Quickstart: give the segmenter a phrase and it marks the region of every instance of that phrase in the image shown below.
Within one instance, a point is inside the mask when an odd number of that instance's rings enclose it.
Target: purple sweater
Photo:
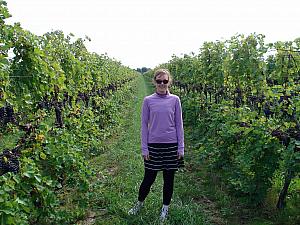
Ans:
[[[142,155],[146,155],[149,154],[147,145],[150,143],[178,143],[178,153],[184,156],[184,135],[181,104],[179,97],[168,92],[167,94],[163,95],[156,93],[145,97],[143,103],[142,107],[141,124],[141,137]]]

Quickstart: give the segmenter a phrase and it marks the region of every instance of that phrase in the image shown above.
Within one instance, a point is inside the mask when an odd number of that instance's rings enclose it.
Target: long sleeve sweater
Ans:
[[[142,107],[141,122],[141,139],[142,155],[146,155],[149,154],[148,149],[148,143],[178,143],[178,153],[184,156],[184,134],[183,125],[181,104],[180,99],[178,96],[171,94],[168,91],[167,94],[163,95],[156,93],[145,97],[143,103]]]

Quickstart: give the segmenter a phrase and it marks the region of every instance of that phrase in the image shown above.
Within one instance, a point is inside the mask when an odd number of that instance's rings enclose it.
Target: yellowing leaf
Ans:
[[[36,140],[41,141],[42,141],[46,138],[45,137],[43,134],[39,134],[38,136],[37,134]]]
[[[46,153],[45,155],[42,151],[40,154],[40,158],[44,160],[47,158]]]

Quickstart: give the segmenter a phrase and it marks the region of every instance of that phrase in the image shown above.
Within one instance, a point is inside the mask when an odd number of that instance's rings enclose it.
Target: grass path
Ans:
[[[93,188],[90,195],[90,215],[81,224],[103,224],[107,225],[128,224],[159,224],[159,215],[162,202],[162,173],[159,173],[157,178],[145,202],[145,206],[138,216],[131,216],[127,215],[127,211],[137,200],[138,189],[143,177],[143,163],[140,152],[140,120],[141,106],[144,96],[151,93],[149,83],[148,85],[141,76],[138,81],[136,90],[138,90],[130,106],[130,111],[125,117],[124,124],[109,144],[107,142],[107,148],[105,153],[95,158],[90,162],[92,166],[96,170],[97,178],[93,182]],[[189,144],[186,140],[186,168],[176,174],[173,198],[170,206],[169,219],[163,224],[183,224],[188,225],[225,224],[214,204],[206,197],[201,188],[201,181],[197,175],[197,166],[189,162],[193,155],[189,153]]]

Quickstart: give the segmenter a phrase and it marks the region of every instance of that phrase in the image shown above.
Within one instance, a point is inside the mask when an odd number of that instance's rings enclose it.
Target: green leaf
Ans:
[[[44,160],[47,158],[46,154],[42,152],[40,154],[40,158]]]
[[[32,105],[34,103],[31,101],[25,100],[25,103],[29,105]]]
[[[25,201],[24,201],[19,198],[18,199],[17,197],[16,202],[22,205],[27,205]]]
[[[26,177],[30,178],[31,176],[31,174],[27,172],[25,172],[22,174]]]
[[[34,175],[34,178],[40,183],[41,182],[41,178],[36,175]]]

